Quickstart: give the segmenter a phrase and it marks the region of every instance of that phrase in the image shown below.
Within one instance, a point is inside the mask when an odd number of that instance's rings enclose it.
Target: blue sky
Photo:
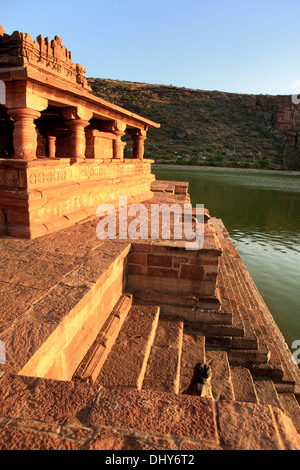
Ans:
[[[92,0],[87,1],[53,0],[44,3],[37,0],[16,0],[10,2],[2,0],[0,22],[9,35],[15,30],[31,34],[34,39],[40,34],[51,39],[56,35],[62,37],[63,43],[72,53],[73,62],[85,65],[87,77],[97,77],[177,86],[196,89],[257,94],[294,94],[293,83],[300,80],[300,63],[299,56],[300,34],[299,22],[300,12],[300,0],[148,0],[113,0]]]

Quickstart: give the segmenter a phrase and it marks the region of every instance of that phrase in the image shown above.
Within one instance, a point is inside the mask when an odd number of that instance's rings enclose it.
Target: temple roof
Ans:
[[[52,88],[62,90],[68,95],[72,94],[94,106],[100,106],[113,112],[114,116],[119,115],[120,120],[126,119],[135,120],[147,128],[149,127],[160,128],[159,124],[97,97],[91,93],[91,89],[85,76],[86,71],[84,67],[80,64],[72,62],[72,53],[62,43],[62,39],[57,35],[50,41],[48,37],[44,38],[40,34],[34,41],[30,34],[15,31],[10,35],[5,33],[4,29],[0,24],[0,80],[6,81],[19,80],[24,80],[41,83]]]

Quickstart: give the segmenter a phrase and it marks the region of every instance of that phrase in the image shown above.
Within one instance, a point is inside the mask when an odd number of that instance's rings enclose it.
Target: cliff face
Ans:
[[[279,138],[282,138],[284,143],[283,148],[283,163],[288,168],[295,169],[299,169],[300,165],[300,106],[293,103],[291,96],[277,96],[273,97],[269,96],[258,96],[256,103],[256,112],[260,112],[263,116],[267,127]]]
[[[89,83],[94,94],[157,122],[161,122],[161,129],[150,131],[145,145],[146,155],[158,162],[167,163],[253,168],[286,169],[295,170],[300,169],[300,106],[293,103],[291,96],[252,95],[196,90],[169,86],[90,78]]]

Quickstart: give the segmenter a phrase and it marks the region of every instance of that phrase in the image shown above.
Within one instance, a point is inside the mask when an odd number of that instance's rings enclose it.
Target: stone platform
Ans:
[[[119,196],[127,194],[128,204],[134,202],[140,202],[152,197],[150,186],[155,178],[151,171],[151,160],[125,159],[108,159],[104,160],[86,159],[81,162],[71,163],[69,158],[39,159],[29,161],[0,159],[0,234],[20,238],[35,238],[67,227],[95,215],[99,204],[107,204],[118,205]]]
[[[222,222],[205,214],[205,243],[200,251],[186,251],[180,240],[100,240],[96,235],[97,219],[86,221],[32,240],[1,237],[0,268],[1,309],[0,338],[6,345],[6,363],[0,366],[0,449],[117,449],[223,450],[254,449],[299,450],[299,369],[293,364],[290,353],[279,330],[230,239]],[[144,202],[146,206],[153,203],[182,204],[190,201],[186,185],[169,182],[156,182],[151,185],[154,197]],[[194,368],[199,361],[209,364],[212,370],[211,393],[204,397],[196,396]]]

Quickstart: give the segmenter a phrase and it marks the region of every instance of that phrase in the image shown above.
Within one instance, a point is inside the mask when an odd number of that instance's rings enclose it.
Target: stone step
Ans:
[[[132,305],[132,294],[122,294],[107,320],[101,329],[92,345],[81,362],[73,375],[72,380],[79,382],[94,382],[98,375],[117,337],[127,315]]]
[[[230,368],[228,360],[227,352],[222,350],[214,350],[206,349],[206,363],[211,367],[212,375],[211,384],[213,397],[216,401],[221,400],[235,400],[234,390],[232,385],[231,374]]]
[[[241,294],[239,300],[240,304],[244,306],[240,310],[250,320],[249,322],[252,326],[254,333],[257,338],[258,346],[257,345],[258,350],[265,354],[268,352],[268,357],[267,364],[271,359],[272,368],[266,372],[272,371],[274,379],[275,375],[282,376],[283,367],[275,344],[268,340],[270,335],[266,326],[266,321],[262,312],[258,307],[258,304],[253,293],[250,289],[245,279],[246,270],[244,273],[241,266],[241,262],[236,262],[233,268],[232,263],[233,258],[228,252],[224,252],[224,260],[228,271],[233,277],[233,272],[235,272],[235,280],[237,288]]]
[[[211,326],[212,325],[232,325],[232,314],[230,310],[218,309],[208,309],[200,308],[196,302],[194,306],[188,306],[187,303],[184,303],[184,297],[180,300],[183,304],[182,306],[178,301],[177,305],[171,305],[161,304],[162,314],[169,317],[182,318],[187,324],[196,326],[200,324]]]
[[[206,344],[212,347],[222,348],[226,349],[245,350],[247,349],[251,350],[255,350],[256,342],[252,340],[249,336],[245,336],[245,330],[239,326],[231,325],[209,325],[201,323],[194,324],[190,322],[185,322],[189,329],[193,329],[206,337]]]
[[[199,323],[205,323],[211,325],[233,325],[233,320],[232,311],[229,309],[209,310],[196,307],[194,311],[194,318],[195,322]]]
[[[248,368],[243,367],[239,366],[231,366],[231,378],[236,401],[258,403],[258,399],[255,387],[252,376]]]
[[[235,366],[239,365],[244,366],[251,368],[254,365],[267,365],[269,360],[269,351],[260,349],[261,350],[256,350],[244,349],[246,350],[238,349],[232,349],[228,352],[228,356],[230,364]]]
[[[281,360],[278,350],[274,345],[274,339],[272,333],[266,325],[266,320],[261,309],[262,305],[257,302],[257,295],[254,295],[254,285],[253,283],[250,289],[249,281],[250,283],[249,275],[246,283],[245,276],[246,272],[242,268],[239,263],[235,263],[237,264],[236,269],[237,273],[238,281],[244,293],[244,301],[251,321],[260,344],[265,344],[267,341],[267,346],[270,350],[272,357],[272,362],[277,363],[279,367],[282,367]]]
[[[193,319],[186,319],[185,323],[189,329],[196,329],[200,332],[208,337],[217,337],[215,336],[224,337],[229,336],[243,338],[245,337],[245,332],[244,325],[236,309],[232,308],[231,302],[229,300],[223,283],[221,279],[223,274],[220,271],[219,276],[219,289],[222,301],[226,301],[226,306],[225,310],[222,306],[218,312],[207,312],[200,309],[195,309],[195,311]]]
[[[265,377],[254,377],[253,379],[259,403],[266,405],[274,406],[282,409],[281,403],[272,379]]]
[[[246,270],[243,270],[243,265],[237,253],[232,251],[225,241],[223,244],[221,235],[221,243],[223,250],[220,266],[220,291],[231,303],[233,310],[236,310],[241,317],[245,328],[245,337],[249,339],[247,352],[242,343],[247,344],[247,340],[240,341],[240,338],[234,338],[232,342],[232,347],[236,350],[229,353],[229,357],[231,365],[238,364],[249,367],[256,372],[260,370],[263,375],[266,371],[267,376],[277,380],[282,380],[283,374],[282,364],[280,360],[274,360],[277,353],[272,344],[266,344],[266,339],[265,322],[263,319],[262,312],[257,310],[260,304],[254,299],[260,295],[254,295],[249,288],[248,279],[250,276],[248,274],[246,283]],[[241,349],[240,354],[236,349]],[[271,357],[272,359],[271,364],[269,364]],[[259,350],[259,354],[254,352]]]
[[[194,379],[195,371],[195,367],[198,363],[202,364],[205,363],[205,335],[198,334],[185,328],[183,332],[182,348],[181,359],[180,376],[180,380],[179,393],[183,394],[196,395],[196,391]]]
[[[235,287],[229,292],[234,296],[235,292],[239,292],[238,302],[239,312],[243,319],[244,324],[247,329],[247,320],[257,340],[257,347],[252,349],[257,349],[265,352],[269,351],[269,358],[267,363],[243,363],[249,368],[252,375],[257,376],[264,376],[272,380],[277,391],[281,394],[284,392],[296,393],[299,381],[299,371],[293,364],[290,353],[274,320],[250,275],[240,257],[237,251],[232,244],[229,236],[224,226],[219,220],[214,220],[213,223],[217,231],[222,249],[222,255],[220,263],[221,282],[223,273],[225,276],[225,286],[230,288]],[[283,344],[285,347],[278,349],[277,344]]]
[[[219,281],[219,288],[222,293],[222,297],[230,304],[235,322],[239,321],[243,327],[243,336],[234,339],[231,347],[243,349],[258,349],[258,341],[246,311],[239,292],[237,286],[233,284],[233,277],[229,275],[223,258],[220,265]]]
[[[275,370],[276,369],[281,370],[283,373],[279,383],[274,385],[281,391],[288,390],[292,392],[295,388],[295,376],[298,377],[298,371],[294,372],[289,350],[287,346],[285,350],[281,350],[275,346],[283,342],[284,341],[280,332],[258,291],[253,281],[240,263],[238,269],[240,279],[244,286],[246,293],[252,304],[251,309],[256,330],[258,337],[262,338],[267,342],[267,346],[270,351],[270,362]],[[247,281],[246,283],[245,276],[247,276]]]
[[[199,322],[195,323],[187,321],[186,320],[185,324],[189,329],[193,329],[198,332],[208,337],[225,337],[223,336],[237,337],[241,338],[244,334],[243,328],[239,325],[237,325],[209,324]]]
[[[291,419],[296,429],[297,429],[298,433],[300,433],[300,407],[298,402],[294,394],[288,393],[279,393],[278,395],[283,412]]]
[[[179,393],[180,367],[182,346],[183,322],[179,320],[160,318],[158,323],[154,340],[150,353],[143,382],[142,389],[173,393]]]
[[[140,291],[136,290],[134,293],[134,299],[138,302],[154,304],[158,304],[164,306],[168,312],[168,307],[173,308],[180,309],[191,308],[193,309],[198,308],[200,309],[217,311],[220,307],[220,303],[218,291],[214,297],[210,296],[202,297],[201,298],[191,295],[176,295],[175,293],[172,295],[152,290],[151,291],[145,290]]]
[[[272,379],[274,383],[280,383],[283,377],[283,370],[278,368],[277,366],[273,367],[272,363],[268,362],[267,364],[251,364],[249,367],[250,371],[253,376],[264,376],[268,377]]]
[[[239,343],[237,339],[235,342],[235,348],[239,347],[243,348],[246,343],[248,343],[248,347],[252,349],[258,349],[258,340],[252,325],[250,319],[240,288],[237,283],[234,275],[234,271],[231,267],[230,263],[225,259],[225,251],[222,256],[220,271],[220,289],[224,296],[230,304],[234,316],[238,318],[243,325],[244,329],[244,335],[243,344]]]
[[[133,304],[122,327],[118,336],[105,362],[95,383],[99,385],[116,387],[121,386],[141,389],[152,345],[154,340],[159,317],[160,307],[149,305]]]

